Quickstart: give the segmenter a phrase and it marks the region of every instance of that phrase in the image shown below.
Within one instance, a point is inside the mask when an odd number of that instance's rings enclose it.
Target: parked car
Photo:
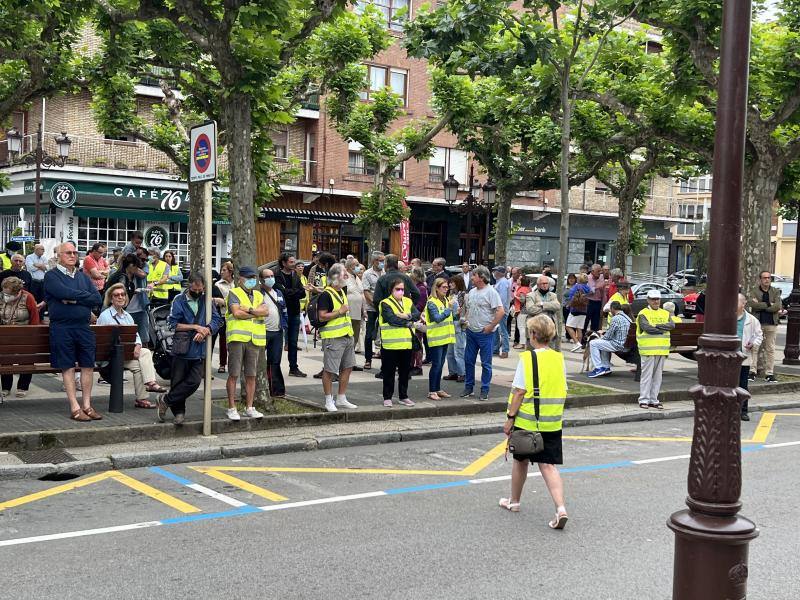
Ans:
[[[676,307],[675,313],[678,317],[684,314],[685,301],[681,294],[670,289],[666,286],[654,283],[642,283],[644,284],[634,285],[632,289],[634,296],[634,301],[631,308],[634,315],[647,306],[646,296],[650,290],[655,289],[661,293],[661,301],[662,305],[669,301],[674,303]]]
[[[685,295],[684,298],[684,307],[683,312],[684,316],[689,317],[694,317],[696,314],[696,302],[700,292],[692,292]]]
[[[774,280],[772,285],[780,290],[782,306],[781,315],[780,313],[781,318],[786,317],[789,305],[789,300],[794,284],[792,280],[787,280],[781,277],[781,280]]]
[[[686,270],[677,271],[668,276],[667,280],[670,287],[677,291],[685,287],[695,287],[701,283],[705,283],[707,278],[705,274],[699,275],[695,269],[684,269]]]

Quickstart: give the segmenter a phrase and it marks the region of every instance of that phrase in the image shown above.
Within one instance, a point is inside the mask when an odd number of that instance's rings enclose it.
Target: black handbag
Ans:
[[[521,429],[514,429],[508,439],[508,449],[512,454],[529,455],[533,455],[541,452],[544,448],[544,442],[542,434],[538,430],[539,425],[540,403],[540,397],[538,367],[536,352],[532,350],[531,354],[533,374],[533,382],[534,388],[533,392],[534,406],[534,411],[536,422],[537,431],[532,431]]]
[[[171,345],[169,351],[172,356],[183,356],[189,353],[196,333],[197,332],[189,330],[191,331],[176,331],[171,338]],[[198,316],[200,313],[200,309],[198,305],[198,310],[195,316],[193,324],[198,324]]]

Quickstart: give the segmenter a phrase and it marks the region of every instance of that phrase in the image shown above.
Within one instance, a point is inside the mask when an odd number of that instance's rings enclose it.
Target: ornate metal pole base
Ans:
[[[672,514],[667,524],[676,535],[673,589],[673,598],[683,600],[738,600],[746,598],[748,543],[758,535],[755,523],[737,514],[740,509],[741,474],[740,421],[742,403],[751,396],[745,389],[734,387],[743,356],[739,351],[741,342],[736,336],[706,334],[700,337],[700,350],[696,353],[700,374],[700,384],[692,387],[689,392],[695,404],[695,419],[688,482],[689,496],[685,502],[689,508]]]

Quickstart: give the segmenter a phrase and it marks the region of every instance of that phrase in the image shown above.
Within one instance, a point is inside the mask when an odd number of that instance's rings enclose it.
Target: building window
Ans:
[[[359,93],[362,100],[369,100],[374,93],[388,87],[396,94],[402,98],[403,106],[407,106],[408,72],[405,70],[373,65],[367,65],[369,88]]]
[[[434,183],[443,183],[445,179],[445,169],[443,165],[437,165],[429,164],[429,182]]]
[[[678,235],[685,236],[701,236],[706,220],[708,216],[706,207],[701,204],[678,204],[678,217],[685,219],[692,219],[696,221],[695,223],[679,223],[677,230]]]
[[[695,177],[684,180],[680,180],[680,193],[706,193],[711,191],[713,178],[712,175],[705,175],[700,177]]]
[[[429,183],[442,183],[451,173],[462,186],[466,186],[467,182],[467,155],[465,151],[451,148],[435,147],[432,155],[429,159]]]
[[[356,175],[365,175],[374,176],[377,172],[377,165],[372,161],[366,159],[360,150],[349,150],[348,159],[348,173]],[[394,177],[402,180],[404,172],[404,164],[399,164],[394,171]]]
[[[298,221],[288,220],[284,221],[281,221],[280,230],[280,249],[287,252],[296,253],[298,249],[298,240],[299,226]]]
[[[360,14],[363,13],[364,9],[367,4],[371,4],[377,8],[383,15],[390,29],[394,31],[402,31],[403,27],[403,22],[408,18],[409,0],[361,0],[355,3],[355,11]]]
[[[280,144],[280,145],[276,144],[273,146],[274,150],[274,156],[279,159],[286,160],[287,158],[287,149],[286,145]]]

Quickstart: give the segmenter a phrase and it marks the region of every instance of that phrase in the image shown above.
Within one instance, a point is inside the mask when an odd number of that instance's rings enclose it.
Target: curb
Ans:
[[[67,475],[78,476],[110,469],[127,469],[244,457],[248,457],[403,442],[419,441],[493,434],[501,434],[502,424],[482,424],[473,426],[455,426],[404,431],[312,437],[296,441],[259,444],[237,444],[175,450],[135,453],[121,453],[107,457],[59,464],[36,464],[5,466],[0,467],[0,481],[5,480],[40,478],[53,475]],[[662,411],[649,410],[645,412],[599,418],[564,419],[564,427],[569,428],[607,424],[686,418],[694,416],[694,408]],[[800,408],[800,400],[794,402],[753,404],[750,408],[750,412],[763,412],[773,410]]]

